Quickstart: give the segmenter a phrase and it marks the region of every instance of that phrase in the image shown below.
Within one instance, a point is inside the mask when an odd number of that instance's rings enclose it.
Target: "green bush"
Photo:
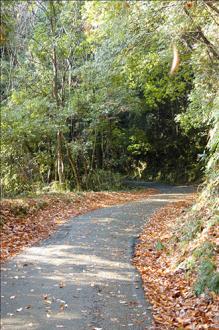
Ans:
[[[43,192],[52,193],[59,193],[68,192],[69,190],[69,186],[67,182],[61,183],[58,181],[52,181],[50,185],[46,186],[42,189]]]
[[[214,272],[209,280],[208,285],[209,290],[213,291],[219,294],[219,272]]]
[[[95,191],[98,191],[119,190],[123,187],[123,183],[122,182],[123,176],[118,173],[114,173],[110,171],[102,170],[95,170],[91,175],[89,179],[88,185],[88,189]]]
[[[219,272],[216,271],[216,266],[210,259],[206,259],[201,262],[201,263],[198,270],[198,275],[197,280],[195,284],[195,293],[198,295],[205,291],[205,289],[208,289],[212,291],[219,293]]]
[[[206,241],[202,246],[194,250],[193,255],[197,258],[201,258],[205,257],[209,258],[213,256],[215,249],[216,246],[213,243]]]
[[[198,219],[196,219],[189,221],[183,228],[182,236],[182,240],[189,241],[195,238],[203,229],[203,221]]]

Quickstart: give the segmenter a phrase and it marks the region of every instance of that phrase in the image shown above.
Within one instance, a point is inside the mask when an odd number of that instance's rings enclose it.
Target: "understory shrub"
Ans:
[[[88,184],[88,189],[91,190],[95,191],[106,190],[117,190],[122,189],[123,185],[122,180],[123,180],[123,176],[121,174],[117,173],[113,173],[112,171],[102,170],[95,170],[90,176]]]

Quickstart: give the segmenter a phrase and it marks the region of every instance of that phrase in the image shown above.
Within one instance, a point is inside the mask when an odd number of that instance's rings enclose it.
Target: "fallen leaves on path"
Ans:
[[[41,239],[48,237],[57,227],[73,217],[95,209],[108,206],[146,198],[151,195],[159,192],[155,189],[147,189],[143,190],[130,192],[97,192],[73,193],[46,195],[42,195],[37,198],[5,199],[1,201],[0,205],[1,207],[0,216],[3,224],[1,228],[1,260],[4,261],[21,251],[26,246],[32,245]]]
[[[171,244],[172,233],[171,228],[173,228],[177,218],[184,213],[186,208],[192,203],[192,197],[188,197],[187,200],[172,203],[155,213],[146,225],[143,232],[140,237],[135,253],[134,263],[142,275],[143,285],[147,298],[153,306],[153,313],[155,324],[155,329],[161,330],[165,329],[167,330],[176,329],[180,330],[187,329],[201,330],[208,329],[214,330],[218,329],[218,297],[212,292],[196,297],[193,290],[194,279],[179,269],[177,272],[171,270],[171,258],[169,252],[169,248]]]

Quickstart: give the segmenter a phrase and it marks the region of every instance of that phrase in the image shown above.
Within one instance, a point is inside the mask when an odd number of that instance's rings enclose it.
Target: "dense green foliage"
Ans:
[[[48,189],[55,184],[61,189],[108,189],[114,185],[120,186],[120,176],[124,176],[173,182],[193,182],[202,178],[205,165],[208,183],[206,194],[212,194],[218,183],[218,78],[217,74],[219,54],[217,49],[218,9],[215,1],[66,1],[8,1],[3,1],[1,19],[1,55],[2,77],[1,81],[2,117],[2,185],[4,194],[14,194],[37,189]],[[180,53],[180,64],[178,72],[170,76],[173,43]]]

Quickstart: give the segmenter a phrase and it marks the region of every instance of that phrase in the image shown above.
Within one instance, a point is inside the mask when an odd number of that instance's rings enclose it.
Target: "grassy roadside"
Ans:
[[[189,196],[183,201],[169,204],[155,213],[145,227],[140,237],[139,243],[136,247],[134,263],[141,273],[145,292],[153,307],[153,312],[155,323],[155,329],[176,329],[180,330],[185,329],[209,329],[214,330],[218,329],[219,321],[217,313],[219,300],[217,293],[219,293],[219,275],[218,271],[219,267],[218,256],[218,237],[219,229],[214,212],[204,206],[198,210],[192,207],[193,198]]]
[[[154,189],[147,189],[128,192],[94,192],[72,193],[46,194],[35,197],[29,197],[10,199],[4,199],[0,202],[1,232],[1,261],[4,262],[12,256],[20,252],[24,247],[32,245],[38,241],[49,236],[60,225],[67,221],[72,217],[82,214],[95,209],[108,206],[146,198],[153,194],[158,193],[158,190]]]

